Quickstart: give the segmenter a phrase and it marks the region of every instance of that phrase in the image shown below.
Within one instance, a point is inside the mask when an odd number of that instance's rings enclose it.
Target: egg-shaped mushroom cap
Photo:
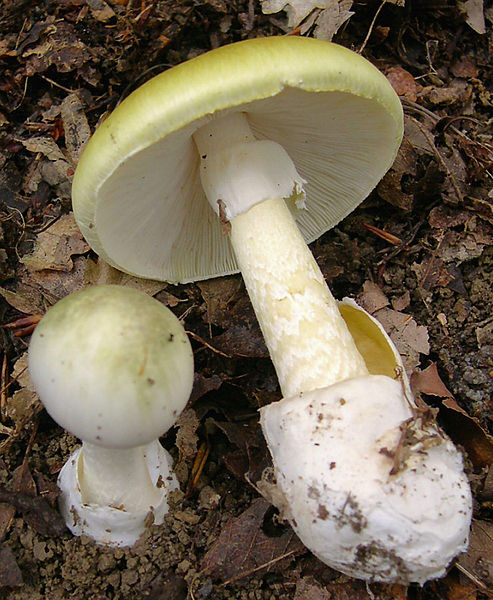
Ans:
[[[158,301],[135,289],[114,285],[90,287],[66,297],[49,309],[36,328],[29,346],[29,372],[40,398],[51,417],[60,425],[84,441],[110,448],[124,448],[146,444],[160,436],[172,426],[187,403],[193,383],[193,355],[189,341],[181,324],[171,311]]]
[[[163,72],[143,85],[126,98],[99,127],[83,152],[73,183],[73,207],[79,227],[93,249],[108,262],[122,271],[144,277],[175,282],[187,282],[237,272],[238,268],[227,236],[222,235],[221,223],[207,201],[201,186],[198,153],[192,137],[195,131],[213,118],[235,111],[245,112],[256,139],[269,139],[282,145],[293,161],[299,174],[306,180],[306,208],[294,214],[306,242],[312,241],[347,215],[367,196],[392,164],[402,138],[403,119],[400,101],[384,75],[363,57],[341,46],[315,39],[287,36],[248,40],[216,49]]]

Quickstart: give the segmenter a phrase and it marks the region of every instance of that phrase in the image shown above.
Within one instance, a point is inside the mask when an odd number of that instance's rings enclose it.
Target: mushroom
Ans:
[[[318,40],[290,36],[245,41],[211,51],[158,75],[130,95],[99,128],[85,149],[75,174],[73,188],[74,213],[84,236],[96,252],[113,266],[135,275],[174,282],[187,282],[241,271],[273,362],[286,404],[299,401],[299,394],[317,393],[341,382],[373,377],[307,245],[343,218],[367,196],[394,161],[402,136],[403,122],[401,102],[384,76],[364,58],[342,47]],[[359,572],[368,579],[414,581],[414,571],[387,574],[385,558],[381,569],[375,562],[371,574]],[[387,402],[395,403],[396,383],[384,375],[383,394],[394,390]],[[306,438],[298,437],[300,455],[305,450]],[[400,415],[404,422],[410,415],[403,407]],[[310,549],[311,540],[296,529]],[[349,567],[337,562],[339,569],[351,572]],[[450,498],[458,505],[459,490]],[[464,477],[457,458],[458,477]]]
[[[345,299],[338,307],[366,363],[369,373],[273,403],[261,408],[261,425],[273,458],[276,487],[273,491],[268,472],[258,486],[278,506],[306,546],[325,563],[351,576],[368,580],[423,584],[427,580],[442,576],[455,556],[467,548],[472,509],[470,488],[463,470],[463,458],[447,437],[437,426],[432,411],[414,401],[400,357],[394,345],[379,323],[351,300]]]
[[[103,545],[132,546],[151,521],[159,525],[168,511],[168,495],[177,485],[169,453],[160,445],[158,438],[172,426],[187,403],[193,383],[193,355],[189,341],[179,320],[160,302],[135,289],[112,285],[89,287],[65,297],[48,310],[36,328],[29,345],[29,371],[36,390],[47,411],[56,422],[83,441],[82,446],[71,455],[59,474],[60,508],[69,529],[76,535],[85,534]]]

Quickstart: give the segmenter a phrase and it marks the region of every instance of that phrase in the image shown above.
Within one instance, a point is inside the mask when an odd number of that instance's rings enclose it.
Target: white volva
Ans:
[[[177,487],[170,456],[157,439],[172,426],[187,402],[193,382],[193,356],[189,341],[180,322],[164,305],[137,290],[119,286],[94,286],[75,293],[61,300],[48,311],[36,328],[29,345],[29,371],[40,398],[52,418],[83,441],[82,446],[71,455],[59,474],[60,508],[69,529],[76,535],[86,534],[102,545],[131,546],[144,531],[151,514],[153,523],[160,524],[168,510],[168,494]]]

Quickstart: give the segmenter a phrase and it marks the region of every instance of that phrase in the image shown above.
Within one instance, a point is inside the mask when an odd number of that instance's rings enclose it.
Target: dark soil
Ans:
[[[73,227],[70,215],[70,181],[88,121],[91,130],[122,98],[154,74],[209,49],[246,38],[287,33],[285,13],[263,15],[258,1],[127,0],[8,0],[0,6],[0,324],[1,379],[0,411],[0,570],[0,597],[11,600],[62,599],[189,599],[402,600],[479,600],[490,597],[493,581],[493,491],[491,427],[493,423],[492,298],[493,195],[491,189],[491,71],[493,36],[475,31],[453,1],[406,1],[406,7],[374,1],[354,1],[353,14],[333,40],[358,51],[367,38],[363,54],[386,74],[402,98],[406,116],[406,137],[395,165],[373,194],[347,219],[311,246],[336,298],[357,297],[367,306],[378,289],[388,300],[386,324],[396,311],[408,314],[413,331],[389,328],[424,399],[439,410],[438,419],[446,431],[464,450],[475,501],[475,520],[470,549],[443,579],[421,587],[362,583],[335,572],[310,555],[246,479],[256,482],[269,459],[257,422],[257,407],[280,398],[277,381],[240,277],[175,287],[125,278],[100,264]],[[43,310],[63,296],[98,280],[142,286],[182,317],[195,349],[196,383],[187,413],[161,441],[174,457],[181,489],[163,526],[154,527],[131,549],[107,549],[62,530],[56,510],[56,475],[78,441],[55,425],[41,408],[26,376],[25,355],[30,333]],[[194,483],[192,471],[197,452],[207,455],[202,473]],[[48,228],[56,226],[43,253],[32,253]],[[75,109],[63,102],[76,91]],[[486,24],[491,27],[492,9],[485,6]],[[79,122],[75,136],[66,125]]]

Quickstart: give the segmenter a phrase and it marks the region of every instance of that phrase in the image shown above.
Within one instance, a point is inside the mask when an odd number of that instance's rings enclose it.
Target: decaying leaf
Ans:
[[[390,68],[386,73],[387,78],[398,95],[405,98],[411,102],[416,102],[418,92],[420,91],[421,87],[415,80],[411,73],[399,66],[395,66]]]
[[[15,587],[20,586],[23,582],[23,578],[12,551],[8,546],[0,546],[0,588],[5,587]]]
[[[463,566],[466,570],[470,572],[491,589],[493,585],[493,555],[492,551],[493,545],[493,523],[482,520],[473,520],[470,538],[469,548],[466,554],[460,556],[458,560],[459,565]]]
[[[99,257],[96,262],[90,257],[86,263],[86,270],[84,276],[84,286],[89,285],[119,285],[131,287],[147,293],[149,295],[154,296],[167,288],[167,283],[135,277],[120,271],[111,266]],[[174,307],[179,303],[178,299],[170,293],[166,292],[166,298],[159,298],[168,306]]]
[[[68,272],[72,270],[74,265],[71,256],[83,254],[89,251],[90,247],[84,239],[78,228],[72,212],[61,217],[45,231],[40,233],[37,238],[33,252],[29,255],[23,257],[22,261],[29,271],[33,272],[45,270],[63,271]]]
[[[250,301],[245,291],[241,278],[233,276],[198,282],[201,293],[206,305],[205,319],[208,323],[224,328],[225,332],[213,338],[210,343],[218,350],[230,356],[257,357],[268,357],[268,352]]]
[[[428,354],[430,350],[427,327],[418,325],[410,315],[386,307],[389,302],[375,284],[371,282],[365,282],[362,293],[358,297],[358,303],[377,319],[387,332],[400,354],[407,373],[411,374],[420,362],[420,354]],[[375,306],[384,306],[379,309]]]
[[[223,581],[235,581],[248,579],[250,576],[282,571],[294,556],[307,550],[289,527],[281,534],[271,538],[263,531],[262,526],[271,505],[265,500],[260,498],[253,501],[252,505],[240,515],[229,520],[223,528],[219,537],[203,558],[202,567],[215,579],[219,579]]]
[[[11,491],[0,485],[0,502],[7,503],[14,507],[23,514],[24,518],[35,531],[44,535],[53,536],[58,536],[62,534],[66,531],[65,521],[58,512],[54,509],[42,498],[37,496],[33,496],[20,491]]]
[[[59,20],[50,24],[50,28],[45,30],[39,44],[33,48],[26,49],[22,56],[27,59],[26,72],[28,76],[32,76],[38,73],[44,73],[52,64],[60,72],[66,73],[83,66],[91,57],[91,53],[89,49],[77,36],[73,25],[65,21]]]
[[[38,290],[29,285],[23,284],[21,281],[16,287],[15,291],[6,289],[0,287],[0,295],[7,303],[18,311],[25,314],[29,314],[44,313],[46,308],[44,300]]]
[[[405,137],[400,147],[395,161],[392,167],[383,178],[377,186],[377,192],[386,202],[407,211],[411,210],[413,203],[413,194],[403,189],[403,185],[406,178],[416,175],[417,154],[409,140]]]
[[[464,2],[458,2],[459,8],[460,6],[465,13],[466,17],[466,23],[475,31],[479,34],[485,34],[486,30],[484,14],[483,0],[468,0]]]
[[[72,165],[76,166],[83,148],[91,136],[91,131],[79,97],[76,93],[68,95],[63,101],[61,107],[61,114],[65,136],[65,143]]]
[[[259,327],[252,325],[251,329],[243,326],[232,327],[222,334],[213,338],[213,343],[214,347],[228,355],[255,358],[264,358],[270,356]]]
[[[474,466],[478,468],[482,468],[493,463],[493,439],[483,428],[477,419],[468,415],[457,403],[441,379],[438,373],[436,363],[433,363],[423,371],[417,370],[411,378],[412,387],[417,393],[435,396],[443,399],[440,408],[440,418],[453,441],[463,446]]]
[[[341,25],[347,21],[352,15],[351,8],[354,1],[351,0],[261,0],[262,6],[262,11],[266,14],[270,14],[279,12],[283,10],[287,13],[288,19],[288,27],[295,28],[302,24],[301,33],[306,33],[311,27],[315,26],[314,36],[318,38],[330,41]]]
[[[106,22],[117,16],[111,7],[103,0],[86,0],[86,1],[90,8],[92,14],[97,20],[102,22]]]

